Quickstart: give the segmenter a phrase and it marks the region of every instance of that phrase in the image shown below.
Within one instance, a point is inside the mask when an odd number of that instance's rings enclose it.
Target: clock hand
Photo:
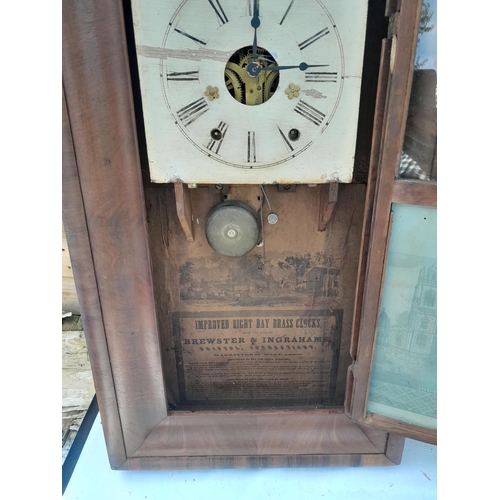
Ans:
[[[305,71],[309,68],[318,67],[324,67],[329,65],[308,65],[307,63],[303,62],[298,65],[288,66],[271,66],[263,67],[259,66],[255,61],[248,62],[247,71],[251,76],[255,77],[259,75],[261,71],[278,71],[290,69],[300,69],[301,71]]]
[[[254,36],[252,50],[252,59],[255,60],[257,59],[257,29],[260,25],[259,12],[259,0],[254,0],[254,2],[253,17],[251,21],[251,25],[254,29]]]
[[[271,66],[263,67],[262,66],[261,71],[277,71],[289,69],[300,69],[301,71],[305,71],[309,68],[316,67],[325,67],[329,65],[309,65],[306,63],[301,63],[300,65],[296,66]]]

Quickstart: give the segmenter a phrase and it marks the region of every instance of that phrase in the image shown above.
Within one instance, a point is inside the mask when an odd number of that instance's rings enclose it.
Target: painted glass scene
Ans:
[[[367,409],[367,413],[374,413],[433,429],[437,429],[437,397],[436,374],[437,352],[437,305],[436,208],[405,205],[393,205],[393,221],[378,325],[377,336]]]
[[[403,146],[401,154],[399,170],[399,178],[416,179],[427,181],[437,181],[437,60],[436,49],[437,37],[436,6],[437,0],[423,1],[421,13],[419,31],[414,66],[413,81]]]

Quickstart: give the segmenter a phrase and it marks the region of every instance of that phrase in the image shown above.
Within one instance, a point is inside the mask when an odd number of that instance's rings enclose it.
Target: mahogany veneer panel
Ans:
[[[276,415],[264,413],[260,415],[253,414],[231,415],[213,415],[172,416],[163,420],[153,431],[133,456],[145,456],[266,455],[280,455],[297,454],[304,455],[327,454],[347,454],[380,453],[384,451],[385,441],[380,449],[367,437],[365,433],[344,414],[280,414]]]

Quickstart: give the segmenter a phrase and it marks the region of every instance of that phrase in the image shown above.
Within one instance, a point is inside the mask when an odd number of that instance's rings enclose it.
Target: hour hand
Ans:
[[[298,69],[305,72],[308,68],[319,67],[325,67],[329,65],[310,65],[304,62],[300,63],[299,65],[283,66],[272,66],[260,67],[256,62],[250,62],[247,67],[247,71],[250,75],[255,77],[259,75],[261,71],[278,71],[292,69]]]
[[[307,63],[303,62],[298,65],[290,66],[270,66],[261,68],[262,71],[278,71],[290,69],[300,69],[301,71],[305,71],[309,68],[318,67],[324,67],[329,65],[308,65]]]

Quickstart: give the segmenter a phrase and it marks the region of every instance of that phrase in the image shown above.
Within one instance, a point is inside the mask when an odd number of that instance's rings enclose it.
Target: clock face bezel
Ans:
[[[306,59],[309,64],[329,63],[327,68],[311,69],[305,72],[295,69],[280,71],[280,83],[276,92],[269,101],[259,105],[257,109],[250,109],[244,104],[232,102],[222,79],[225,64],[221,61],[206,59],[201,60],[196,71],[190,63],[182,69],[192,69],[191,74],[196,73],[199,85],[193,86],[194,79],[188,80],[193,88],[189,102],[177,99],[180,80],[168,80],[170,69],[178,67],[171,58],[159,59],[163,98],[173,121],[183,135],[192,146],[207,157],[220,163],[241,169],[264,169],[282,164],[295,158],[312,146],[314,142],[329,126],[337,110],[342,94],[345,73],[344,54],[340,33],[332,16],[320,1],[314,0],[314,4],[328,21],[325,33],[335,35],[329,39],[329,56],[319,55],[310,50],[301,53],[300,43],[291,35],[289,30],[278,23],[279,17],[266,17],[265,8],[261,10],[262,23],[258,30],[259,42],[272,52],[279,49],[283,56],[277,61],[278,65],[299,63]],[[218,16],[226,21],[214,31],[213,26],[197,38],[181,29],[183,9],[199,4],[200,0],[182,0],[169,22],[162,41],[162,48],[169,50],[169,38],[174,37],[194,46],[203,44],[203,49],[216,51],[223,45],[226,52],[234,52],[246,45],[253,38],[253,29],[249,30],[252,14],[229,20],[224,11]],[[285,113],[291,117],[289,127],[266,127],[267,134],[274,135],[274,139],[282,139],[283,143],[273,149],[268,139],[267,146],[259,148],[257,154],[250,144],[258,135],[259,121]],[[306,95],[312,91],[306,80],[316,78],[317,72],[328,72],[327,78],[335,77],[335,82],[321,82],[320,90],[332,93],[328,97],[323,94],[321,101],[326,98],[328,107],[322,102],[321,112],[312,106],[313,100]],[[206,126],[203,134],[199,129],[193,132],[193,121],[185,125],[180,117],[181,111],[191,106],[200,116],[205,113],[212,116],[212,126]],[[210,109],[215,102],[201,99],[205,82],[207,89],[210,82],[217,83],[218,97],[226,108],[222,111]],[[248,133],[246,152],[241,136],[237,153],[231,154],[235,148],[220,148],[227,134],[234,133],[236,125],[238,134]],[[223,135],[219,144],[210,139],[210,132],[217,124],[222,125]],[[301,97],[289,100],[285,92],[290,84],[299,86]],[[286,136],[293,130],[300,130],[299,140],[295,141]],[[306,48],[324,36],[315,34],[310,41],[306,41]],[[218,66],[219,76],[210,75],[210,66]],[[237,125],[227,115],[235,116],[241,122]],[[247,156],[247,161],[237,161],[238,156],[243,159]],[[228,121],[213,116],[217,113]],[[256,161],[251,161],[251,154],[256,155]],[[184,39],[179,35],[179,31],[183,32]],[[281,39],[278,44],[272,39]],[[241,120],[246,113],[247,120]],[[297,111],[298,116],[294,116],[293,111]]]
[[[159,183],[177,182],[203,184],[301,184],[352,181],[357,136],[368,0],[356,0],[343,4],[330,0],[283,0],[260,2],[260,25],[257,30],[257,46],[270,54],[278,66],[295,66],[279,72],[279,81],[273,95],[266,101],[250,106],[237,101],[226,88],[225,69],[230,58],[243,47],[250,48],[255,31],[251,25],[253,1],[204,0],[152,1],[133,0],[132,6],[144,122],[151,181]],[[288,92],[291,85],[300,91],[291,97]],[[306,72],[296,68],[303,63],[307,65]],[[216,89],[215,96],[207,96]]]

